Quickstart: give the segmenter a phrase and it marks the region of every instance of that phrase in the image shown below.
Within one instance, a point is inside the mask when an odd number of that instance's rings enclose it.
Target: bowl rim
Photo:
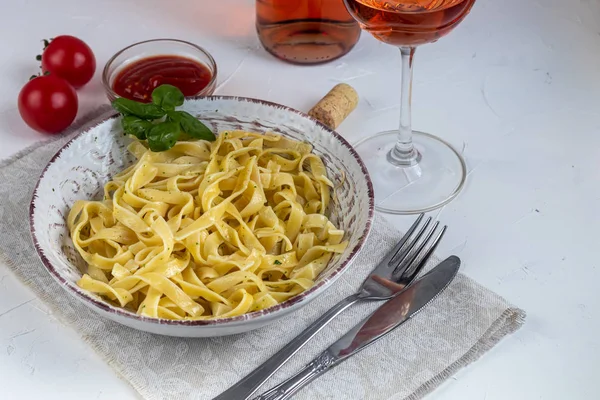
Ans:
[[[213,87],[216,83],[218,68],[216,61],[209,51],[202,47],[191,42],[179,39],[169,38],[157,38],[137,42],[129,45],[116,52],[105,64],[102,71],[101,80],[103,86],[109,98],[117,98],[122,97],[116,93],[110,85],[108,69],[112,64],[122,53],[135,47],[144,44],[156,42],[173,42],[186,45],[194,48],[204,54],[208,58],[209,62],[207,66],[209,69],[212,75],[210,80],[204,88],[194,95],[189,97],[199,97],[204,95],[204,90]]]
[[[29,216],[30,234],[38,256],[46,269],[55,280],[69,292],[82,300],[86,305],[104,312],[136,321],[162,325],[194,327],[201,326],[228,326],[256,320],[267,316],[277,314],[284,310],[289,309],[302,302],[311,300],[314,296],[332,284],[347,268],[363,247],[369,235],[373,223],[374,213],[374,191],[371,179],[367,169],[357,152],[344,137],[321,122],[305,113],[290,107],[264,100],[247,97],[213,95],[209,96],[188,96],[186,100],[222,100],[238,102],[248,102],[285,109],[286,112],[290,112],[311,120],[346,147],[360,167],[367,184],[368,206],[368,213],[367,220],[358,242],[351,251],[347,259],[323,280],[301,293],[277,305],[261,310],[232,317],[203,320],[175,320],[142,316],[119,307],[113,306],[106,302],[92,296],[63,277],[44,253],[40,244],[35,227],[36,201],[41,198],[38,194],[39,186],[50,167],[73,142],[93,128],[119,116],[118,112],[111,113],[96,122],[83,128],[57,151],[44,168],[34,188],[29,207]]]

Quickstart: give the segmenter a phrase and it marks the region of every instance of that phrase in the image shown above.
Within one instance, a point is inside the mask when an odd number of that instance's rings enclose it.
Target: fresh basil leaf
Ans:
[[[181,122],[181,117],[180,112],[172,110],[168,110],[167,113],[166,121],[179,123],[181,128],[180,120]],[[182,130],[181,132],[178,140],[183,141],[188,141],[194,139],[194,138]]]
[[[177,111],[169,110],[165,113],[167,113],[167,120],[171,120],[169,121],[180,123],[182,118],[181,111]]]
[[[132,115],[127,115],[122,118],[121,122],[124,132],[128,134],[136,136],[139,140],[145,140],[147,133],[153,126],[151,122],[144,120]]]
[[[147,133],[147,139],[150,150],[154,152],[159,152],[167,150],[173,147],[179,138],[180,132],[180,125],[176,122],[161,122],[163,123],[155,124]]]
[[[215,136],[212,131],[196,118],[190,114],[184,111],[171,111],[167,114],[170,119],[174,121],[178,121],[181,125],[182,131],[186,133],[190,136],[197,139],[201,139],[211,141],[215,141]]]
[[[176,106],[181,106],[184,102],[184,96],[180,89],[172,85],[163,84],[154,89],[152,93],[152,99],[153,103],[159,106],[165,110],[174,110]]]
[[[115,99],[112,103],[113,108],[119,112],[124,115],[131,115],[136,116],[143,119],[157,119],[162,117],[167,113],[161,107],[155,104],[151,103],[142,103],[138,102],[128,99],[120,97],[120,98]]]

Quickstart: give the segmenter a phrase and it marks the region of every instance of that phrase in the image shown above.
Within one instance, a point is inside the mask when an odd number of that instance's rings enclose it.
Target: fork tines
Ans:
[[[388,263],[390,267],[395,267],[393,277],[399,281],[412,281],[416,275],[418,275],[433,253],[444,234],[447,228],[445,225],[439,229],[439,221],[435,221],[432,226],[432,217],[428,217],[423,225],[419,228],[425,215],[421,213],[417,219],[402,238],[396,247],[394,252]]]

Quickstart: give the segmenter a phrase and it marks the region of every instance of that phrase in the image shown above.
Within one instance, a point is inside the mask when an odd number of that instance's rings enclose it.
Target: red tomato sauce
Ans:
[[[113,90],[118,96],[141,102],[151,102],[151,93],[157,87],[163,84],[168,84],[178,87],[186,97],[195,95],[208,85],[213,76],[206,66],[199,62],[185,57],[173,55],[164,55],[145,58],[135,62],[120,71],[113,83]]]

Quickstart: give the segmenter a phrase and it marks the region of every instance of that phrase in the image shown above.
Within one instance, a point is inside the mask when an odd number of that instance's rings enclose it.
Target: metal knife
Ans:
[[[321,375],[387,334],[411,318],[432,301],[447,287],[457,274],[460,266],[460,259],[455,256],[450,256],[398,295],[385,303],[315,358],[303,369],[295,375],[268,391],[254,398],[254,400],[283,400],[291,398],[297,391]]]

